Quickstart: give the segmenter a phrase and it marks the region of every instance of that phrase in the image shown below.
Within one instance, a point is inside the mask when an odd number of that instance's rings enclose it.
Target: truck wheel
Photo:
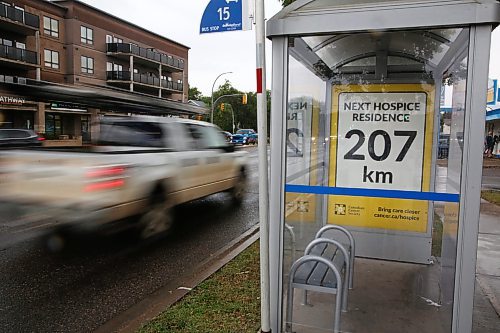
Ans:
[[[165,198],[165,194],[162,192],[156,192],[153,197],[145,213],[141,217],[139,222],[140,226],[140,239],[147,239],[162,234],[167,234],[172,228],[174,219],[173,218],[173,208],[169,202]]]
[[[244,170],[241,170],[239,174],[237,182],[231,190],[231,194],[233,202],[237,205],[241,204],[244,198],[247,183],[246,174]]]

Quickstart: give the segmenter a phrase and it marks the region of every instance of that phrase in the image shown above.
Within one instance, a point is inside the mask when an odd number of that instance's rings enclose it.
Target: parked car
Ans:
[[[44,138],[37,135],[34,131],[27,129],[0,129],[0,148],[38,147],[42,145]]]
[[[248,137],[248,143],[251,144],[258,144],[258,134],[256,133],[252,134],[251,133]]]
[[[235,151],[234,146],[227,143],[219,128],[209,123],[179,118],[134,116],[129,117],[106,117],[101,120],[100,133],[92,149],[80,151],[8,150],[0,151],[0,200],[18,207],[20,211],[32,207],[38,208],[51,222],[56,230],[91,231],[120,231],[125,227],[141,238],[148,238],[156,234],[164,234],[173,226],[172,209],[177,205],[220,192],[228,192],[236,205],[242,201],[246,187],[246,151]]]
[[[252,129],[238,129],[236,133],[232,135],[231,143],[236,144],[240,144],[245,145],[249,144],[250,136],[257,133]]]

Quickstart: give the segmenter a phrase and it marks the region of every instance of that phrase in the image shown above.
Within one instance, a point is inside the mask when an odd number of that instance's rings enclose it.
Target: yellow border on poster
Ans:
[[[286,193],[285,200],[285,218],[290,221],[313,222],[316,218],[316,204],[317,200],[316,195],[304,193]],[[313,167],[317,165],[318,161],[318,153],[319,117],[320,110],[319,103],[313,99],[312,102],[311,140],[312,138],[311,147],[311,154],[309,167]],[[317,169],[311,170],[308,186],[309,185],[317,185]]]
[[[416,200],[345,196],[328,196],[328,223],[354,227],[415,232],[427,233],[429,202]],[[332,112],[331,117],[329,186],[336,186],[338,119],[339,107],[338,102],[340,93],[355,92],[366,93],[381,92],[394,93],[415,92],[419,93],[423,92],[427,95],[426,106],[422,180],[422,191],[429,191],[430,187],[432,153],[435,88],[430,84],[368,84],[366,85],[333,85],[332,90]],[[385,209],[381,215],[380,209]]]

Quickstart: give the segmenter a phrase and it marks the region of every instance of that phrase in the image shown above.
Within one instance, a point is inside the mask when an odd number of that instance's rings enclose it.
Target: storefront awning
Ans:
[[[152,114],[191,115],[196,115],[208,113],[209,109],[189,104],[158,98],[134,92],[126,92],[106,87],[80,86],[66,86],[43,81],[27,80],[26,84],[8,83],[0,83],[0,88],[30,99],[39,102],[64,102],[82,105],[92,108],[98,108],[102,110],[106,110],[122,112],[136,112]]]

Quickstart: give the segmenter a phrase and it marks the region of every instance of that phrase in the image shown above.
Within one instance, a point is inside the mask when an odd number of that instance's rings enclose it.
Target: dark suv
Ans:
[[[37,135],[34,131],[27,129],[0,129],[0,148],[21,147],[38,147],[42,145],[44,138]]]

